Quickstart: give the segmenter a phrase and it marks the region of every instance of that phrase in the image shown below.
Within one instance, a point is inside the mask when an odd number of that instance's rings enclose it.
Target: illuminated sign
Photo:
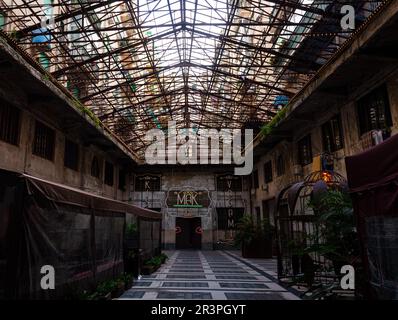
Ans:
[[[181,190],[183,191],[171,191],[168,196],[167,201],[167,206],[175,208],[207,208],[210,204],[210,199],[207,191]]]

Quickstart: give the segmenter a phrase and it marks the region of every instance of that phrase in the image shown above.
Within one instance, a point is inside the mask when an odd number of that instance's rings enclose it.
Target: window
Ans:
[[[50,60],[46,53],[42,52],[40,52],[37,59],[39,63],[44,69],[49,70],[50,66]]]
[[[18,145],[19,135],[20,112],[18,108],[16,108],[2,100],[0,102],[0,140],[1,140],[14,145]]]
[[[6,18],[5,14],[1,11],[0,12],[0,30],[4,29],[4,28],[6,21],[5,22]]]
[[[91,167],[91,176],[98,178],[100,178],[100,167],[99,163],[98,158],[94,156],[92,160]]]
[[[299,163],[303,166],[312,163],[312,154],[311,137],[312,136],[308,135],[302,139],[298,142],[298,155]]]
[[[392,122],[389,103],[387,90],[385,86],[383,86],[377,89],[376,89],[358,101],[357,106],[359,123],[360,133],[361,135],[372,130],[380,130],[385,129],[392,126]]]
[[[104,183],[110,186],[113,186],[114,182],[114,168],[112,164],[106,161],[105,164],[105,170],[104,179]]]
[[[147,192],[160,191],[161,185],[161,181],[160,176],[144,175],[146,176],[137,176],[135,180],[135,191]]]
[[[52,161],[54,156],[55,142],[55,131],[49,127],[38,121],[36,121],[34,138],[33,145],[33,154],[38,156]]]
[[[253,184],[253,188],[255,189],[259,188],[259,183],[258,170],[254,170],[256,171],[253,171],[253,177],[252,175],[253,181],[252,179]]]
[[[343,139],[340,116],[336,116],[327,122],[322,126],[322,135],[323,145],[324,151],[329,152],[334,152],[343,148]]]
[[[126,176],[127,174],[125,170],[121,169],[119,171],[118,190],[119,189],[123,191],[127,190],[126,189]]]
[[[73,86],[71,90],[72,94],[74,97],[79,99],[80,97],[80,90],[78,86]]]
[[[264,179],[265,183],[268,183],[272,181],[273,180],[272,163],[273,162],[269,161],[268,162],[264,164]]]
[[[277,158],[276,165],[277,177],[282,176],[285,172],[285,166],[284,159],[282,155],[279,155]]]
[[[78,171],[79,157],[79,148],[78,144],[75,143],[67,139],[66,138],[65,143],[64,162],[64,166],[73,170]]]
[[[262,218],[261,220],[261,214],[260,207],[255,207],[256,215],[257,226],[260,226],[261,222]]]
[[[242,179],[240,176],[226,175],[220,175],[222,176],[217,176],[216,183],[217,181],[217,191],[225,191],[223,192],[230,191],[237,192],[242,191]]]
[[[264,200],[262,201],[263,219],[269,222],[273,221],[273,215],[275,203],[275,199],[270,199],[268,200]]]

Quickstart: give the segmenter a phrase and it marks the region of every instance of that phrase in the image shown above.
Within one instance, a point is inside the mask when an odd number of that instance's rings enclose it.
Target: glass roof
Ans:
[[[243,128],[249,123],[267,123],[276,112],[276,101],[288,101],[316,72],[351,34],[353,30],[343,31],[340,26],[342,4],[336,0],[168,0],[100,0],[0,0],[0,11],[3,23],[2,29],[8,33],[62,84],[97,115],[102,122],[139,154],[144,152],[145,143],[143,138],[148,129],[157,128],[167,129],[168,121],[176,121],[178,128]],[[351,1],[357,12],[357,26],[376,9],[379,1]]]

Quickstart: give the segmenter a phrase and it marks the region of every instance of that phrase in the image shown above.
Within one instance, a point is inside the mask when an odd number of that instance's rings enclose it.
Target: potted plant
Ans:
[[[267,221],[263,221],[262,225],[255,225],[250,215],[244,215],[240,222],[238,223],[237,228],[237,232],[235,240],[238,245],[241,245],[242,251],[242,256],[246,258],[272,258],[272,242],[274,231],[274,227]]]
[[[115,285],[112,291],[111,292],[111,296],[113,299],[116,298],[120,297],[124,292],[125,290],[125,282],[123,278],[122,277],[115,280]]]
[[[126,273],[125,273],[122,275],[122,279],[124,283],[124,289],[127,290],[131,288],[132,287],[134,278],[132,274]]]
[[[117,288],[117,284],[116,281],[112,280],[108,280],[100,283],[97,287],[96,291],[91,295],[89,297],[90,300],[111,300],[112,298],[112,291],[113,291]]]
[[[160,255],[162,265],[163,264],[167,261],[168,257],[165,253],[161,253]]]
[[[316,223],[323,237],[323,241],[312,246],[307,250],[316,251],[331,261],[336,275],[340,276],[340,270],[343,265],[350,265],[359,260],[359,242],[354,222],[353,210],[351,200],[348,194],[337,190],[330,190],[312,199],[310,205],[314,211],[316,218]]]
[[[144,275],[148,275],[152,274],[155,270],[155,266],[152,264],[145,263],[141,269],[142,274]]]
[[[154,272],[159,268],[162,263],[162,259],[161,256],[155,256],[145,262],[143,268],[142,266],[142,271],[144,275],[148,275]]]

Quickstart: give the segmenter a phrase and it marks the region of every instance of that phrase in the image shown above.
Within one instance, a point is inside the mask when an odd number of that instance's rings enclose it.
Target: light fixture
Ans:
[[[331,173],[327,172],[328,171],[323,171],[321,174],[321,178],[324,182],[329,183],[332,181],[332,177]]]

